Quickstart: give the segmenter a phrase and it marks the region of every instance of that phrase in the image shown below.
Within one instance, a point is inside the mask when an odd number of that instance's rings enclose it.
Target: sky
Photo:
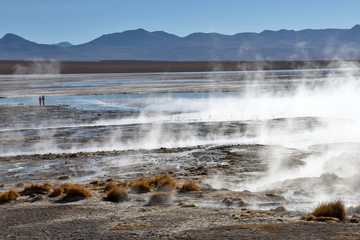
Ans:
[[[195,32],[215,32],[230,35],[243,32],[260,32],[264,30],[276,30],[285,29],[292,30],[333,28],[348,29],[360,23],[360,0],[180,0],[60,0],[0,0],[0,38],[7,33],[13,33],[34,42],[51,44],[66,41],[76,44],[88,42],[104,34],[119,32],[141,28],[150,31],[165,31],[183,37]]]

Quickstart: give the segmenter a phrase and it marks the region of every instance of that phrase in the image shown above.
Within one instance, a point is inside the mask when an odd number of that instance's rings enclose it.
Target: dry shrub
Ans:
[[[172,198],[172,194],[168,192],[158,192],[160,193],[156,193],[151,196],[147,205],[150,206],[154,206],[158,205],[169,204],[171,202]]]
[[[190,182],[186,181],[180,191],[181,192],[196,191],[200,191],[199,187],[193,182]]]
[[[341,220],[343,220],[346,216],[346,212],[343,204],[340,200],[336,200],[338,201],[327,203],[323,203],[318,206],[314,211],[312,214],[313,215],[316,217],[324,217],[337,218]]]
[[[21,193],[21,194],[26,195],[43,194],[45,194],[49,192],[52,188],[52,187],[49,183],[45,183],[41,185],[35,184],[33,184],[29,186],[26,186],[22,192]]]
[[[117,184],[118,187],[126,188],[126,190],[129,186],[128,182],[124,181],[118,181]]]
[[[112,189],[116,189],[117,187],[117,186],[116,182],[112,181],[108,182],[107,182],[104,187],[104,189],[106,192],[112,190]]]
[[[143,177],[142,177],[138,180],[132,181],[130,182],[130,186],[131,192],[138,193],[146,193],[150,191],[150,187],[148,181],[148,180]]]
[[[39,201],[45,199],[45,196],[41,194],[39,194],[35,196],[34,201]]]
[[[154,209],[159,209],[159,206],[144,206],[146,207],[142,207],[141,209],[143,212],[147,211],[156,210]]]
[[[20,196],[15,190],[11,188],[8,192],[4,192],[0,194],[0,203],[4,203],[9,202],[15,200]]]
[[[68,185],[65,189],[65,194],[64,199],[79,198],[84,198],[91,197],[91,194],[84,186],[75,184],[66,184]]]
[[[116,187],[116,188],[111,189],[108,193],[106,197],[106,200],[114,202],[120,202],[124,201],[128,199],[128,193],[126,189],[120,187]]]
[[[158,190],[163,191],[170,191],[175,189],[176,187],[176,183],[175,179],[171,177],[168,173],[164,173],[163,175],[159,175],[155,177],[148,180],[150,186],[154,187]]]
[[[52,197],[57,197],[64,193],[64,188],[60,187],[56,188],[54,188],[53,191],[49,196]]]
[[[180,207],[187,208],[195,207],[197,206],[193,203],[187,203],[189,204],[184,204],[180,205]]]
[[[300,218],[303,220],[311,221],[311,220],[315,221],[328,222],[340,222],[339,218],[333,217],[317,217],[311,214],[309,215],[304,215]]]

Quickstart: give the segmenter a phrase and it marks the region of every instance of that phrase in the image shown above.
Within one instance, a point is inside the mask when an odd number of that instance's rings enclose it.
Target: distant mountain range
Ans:
[[[56,44],[39,44],[10,33],[0,39],[0,60],[32,60],[36,59],[51,60],[84,61],[113,60],[156,60],[179,61],[256,61],[307,60],[328,60],[351,59],[360,59],[360,24],[350,29],[332,29],[314,30],[310,29],[297,31],[289,30],[270,31],[266,30],[260,33],[240,33],[233,35],[226,35],[215,33],[194,33],[185,37],[181,37],[161,31],[149,32],[143,29],[133,30],[103,35],[89,42],[78,45],[73,45],[67,42],[63,42]]]

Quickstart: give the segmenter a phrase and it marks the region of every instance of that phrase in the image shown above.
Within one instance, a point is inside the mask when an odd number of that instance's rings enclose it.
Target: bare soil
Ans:
[[[54,186],[68,182],[85,185],[91,189],[92,197],[73,201],[62,201],[63,196],[51,197],[51,191],[42,196],[32,195],[23,195],[13,202],[0,204],[0,239],[356,239],[360,238],[359,223],[350,220],[351,215],[341,222],[318,222],[301,220],[301,216],[310,212],[293,209],[282,211],[276,207],[292,204],[289,196],[300,199],[302,205],[311,204],[311,201],[301,200],[313,194],[312,189],[305,189],[304,184],[324,187],[326,191],[337,191],[329,185],[323,186],[325,176],[312,179],[299,179],[285,181],[276,188],[259,191],[251,191],[237,186],[243,182],[262,177],[269,167],[268,162],[269,151],[278,148],[288,156],[280,164],[288,168],[295,168],[303,164],[303,159],[310,154],[316,154],[322,146],[314,147],[314,151],[304,151],[274,146],[250,144],[236,145],[198,146],[178,148],[173,148],[96,151],[75,151],[66,152],[67,146],[96,140],[101,144],[102,138],[111,128],[100,128],[92,126],[75,128],[65,127],[55,135],[58,146],[64,148],[59,153],[14,154],[0,157],[0,193],[13,188],[20,193],[26,185],[48,183]],[[6,136],[7,130],[1,133],[0,145],[2,153],[9,149],[25,149],[35,145],[39,142],[48,142],[46,131],[42,136],[31,127],[54,125],[59,123],[71,125],[91,124],[98,120],[108,120],[130,116],[138,116],[136,112],[113,110],[90,111],[55,105],[46,106],[26,105],[0,105],[0,127],[17,134]],[[149,178],[167,172],[176,180],[177,187],[172,193],[171,201],[163,205],[152,207],[145,207],[155,190],[143,194],[129,193],[129,198],[126,202],[115,203],[104,200],[105,191],[89,183],[94,180],[104,182],[111,177],[116,181],[130,181],[144,176]],[[171,91],[188,91],[220,89],[233,89],[232,83],[223,83],[212,86],[201,83],[181,84],[167,84],[143,85],[134,83],[120,88],[109,86],[98,88],[74,87],[64,88],[60,87],[48,88],[49,95],[100,94],[118,93],[123,90],[125,93]],[[55,78],[22,78],[3,77],[0,83],[2,87],[0,91],[2,97],[19,96],[38,96],[43,89],[28,86],[35,83],[48,83]],[[224,124],[199,124],[198,128],[205,132],[212,132],[221,127],[231,133],[235,129],[241,131],[245,124],[232,122]],[[201,192],[179,192],[185,181],[196,182]],[[320,122],[309,118],[301,118],[302,127],[310,128]],[[65,78],[59,76],[63,81],[86,80],[85,76],[71,76]],[[329,181],[333,186],[340,185],[346,180],[334,177]],[[267,122],[281,128],[282,118]],[[131,126],[130,135],[137,127]],[[224,183],[220,186],[216,185],[217,181]],[[92,79],[104,77],[94,75]],[[187,75],[190,80],[195,75]]]

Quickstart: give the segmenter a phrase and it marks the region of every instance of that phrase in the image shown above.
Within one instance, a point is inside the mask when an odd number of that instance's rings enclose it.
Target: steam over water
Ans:
[[[292,71],[272,72],[269,77],[268,72],[230,73],[231,77],[224,73],[207,73],[205,78],[183,79],[184,92],[101,95],[65,96],[47,96],[47,104],[68,104],[72,107],[95,110],[100,114],[105,110],[117,110],[130,111],[129,115],[78,123],[69,120],[43,119],[39,122],[16,121],[0,124],[1,156],[8,156],[22,154],[85,152],[138,149],[149,149],[205,146],[236,145],[240,144],[265,145],[273,149],[262,158],[269,162],[265,174],[248,181],[233,183],[227,182],[226,176],[212,176],[207,182],[218,189],[224,187],[236,190],[264,190],[270,188],[286,188],[295,191],[303,189],[316,189],[317,199],[325,199],[342,197],[349,203],[356,203],[360,192],[356,184],[360,167],[360,99],[359,70],[355,68],[345,69],[326,71]],[[283,163],[289,156],[289,151],[301,152],[305,156],[301,159],[303,163],[296,167],[284,167]],[[0,104],[37,104],[35,97],[0,99]],[[191,88],[194,82],[211,85],[214,91],[205,92]],[[47,137],[32,144],[21,141],[35,136]],[[115,80],[96,80],[95,85],[120,83]],[[236,86],[233,91],[222,91],[223,84]],[[325,175],[343,179],[335,184],[328,183],[335,179],[325,179]],[[301,178],[319,178],[322,183],[311,181],[300,181]],[[331,184],[332,192],[324,191],[326,185]],[[138,84],[155,79],[142,79]],[[181,83],[181,76],[176,81]],[[124,84],[129,82],[119,79]],[[74,80],[70,85],[77,85]],[[288,199],[295,198],[292,194]],[[236,79],[237,74],[242,78]]]

